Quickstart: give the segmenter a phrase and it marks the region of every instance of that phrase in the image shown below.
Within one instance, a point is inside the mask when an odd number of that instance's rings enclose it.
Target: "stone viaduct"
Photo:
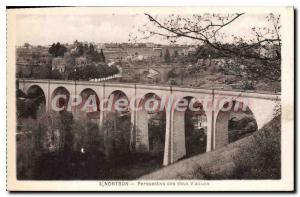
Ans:
[[[93,90],[96,94],[100,101],[106,99],[116,91],[122,91],[128,98],[129,102],[135,102],[134,105],[138,105],[136,100],[132,101],[131,97],[135,96],[142,97],[147,94],[151,93],[160,98],[175,98],[179,99],[189,97],[200,99],[208,98],[211,105],[216,107],[209,107],[205,109],[205,114],[207,118],[207,139],[206,152],[219,148],[228,144],[228,122],[231,110],[223,111],[222,110],[226,104],[233,102],[246,103],[255,118],[259,130],[265,124],[273,118],[274,109],[280,102],[280,94],[261,93],[253,92],[242,92],[222,90],[202,89],[168,86],[160,86],[140,84],[128,84],[79,81],[70,81],[40,80],[18,79],[18,88],[26,94],[31,87],[38,87],[44,92],[46,109],[50,110],[50,104],[55,92],[59,88],[63,88],[68,91],[70,95],[76,95],[87,89]],[[163,165],[168,165],[178,160],[186,155],[184,116],[184,112],[175,111],[175,105],[169,108],[165,108],[165,116],[166,124],[163,163]],[[148,132],[148,128],[147,124],[149,117],[146,113],[135,111],[130,111],[131,117],[131,123],[133,127],[139,129],[132,129],[130,139],[138,150],[140,146],[149,147]],[[100,111],[99,125],[101,126],[105,112]],[[215,104],[222,100],[223,104]]]
[[[165,65],[163,66],[150,66],[128,67],[129,68],[125,67],[121,69],[123,69],[123,72],[135,72],[137,74],[143,74],[145,72],[149,71],[149,69],[151,69],[157,71],[159,73],[161,82],[166,82],[168,79],[168,74],[172,69],[181,68],[183,67],[181,66]]]

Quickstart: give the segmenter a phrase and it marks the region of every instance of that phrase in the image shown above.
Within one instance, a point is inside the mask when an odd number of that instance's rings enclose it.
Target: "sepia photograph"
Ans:
[[[8,114],[7,145],[8,167],[8,190],[72,191],[81,190],[106,191],[215,191],[219,190],[232,191],[239,190],[292,191],[294,179],[294,112],[294,11],[292,7],[104,7],[9,8],[7,10],[7,90]]]

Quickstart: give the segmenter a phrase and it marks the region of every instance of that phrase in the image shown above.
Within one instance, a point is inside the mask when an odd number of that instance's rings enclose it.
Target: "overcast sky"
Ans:
[[[148,20],[145,15],[117,15],[113,14],[111,15],[18,15],[17,18],[16,30],[17,34],[17,45],[22,45],[26,42],[35,45],[48,45],[54,42],[71,43],[76,40],[100,43],[119,42],[128,42],[129,37],[129,33],[138,34],[137,31],[138,27],[148,22]],[[253,15],[245,14],[224,29],[223,32],[227,34],[232,34],[240,36],[250,36],[250,29],[254,26],[268,26],[267,20],[265,19],[266,15]],[[161,39],[151,39],[148,41],[165,44],[167,42]],[[189,41],[185,40],[181,43],[188,43]]]

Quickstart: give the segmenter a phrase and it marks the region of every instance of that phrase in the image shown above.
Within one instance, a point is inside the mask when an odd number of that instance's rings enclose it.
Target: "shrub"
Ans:
[[[234,178],[243,179],[280,179],[281,175],[281,122],[280,117],[282,116],[277,116],[260,130],[254,134],[254,144],[249,147],[245,147],[241,148],[240,153],[234,158],[234,162],[237,168]]]
[[[124,159],[129,155],[130,151],[130,128],[131,130],[130,116],[119,117],[114,113],[108,113],[105,117],[102,128],[101,129],[101,133],[103,133],[105,139],[104,143],[107,159],[116,163],[123,160]]]

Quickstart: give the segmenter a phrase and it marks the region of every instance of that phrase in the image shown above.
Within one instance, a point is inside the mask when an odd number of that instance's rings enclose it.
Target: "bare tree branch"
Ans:
[[[210,47],[215,50],[224,57],[235,59],[241,64],[247,65],[246,69],[249,73],[249,76],[263,77],[271,81],[280,81],[281,69],[281,56],[280,15],[269,14],[266,19],[272,23],[273,30],[265,27],[254,27],[251,29],[255,38],[250,40],[232,35],[234,39],[232,44],[227,44],[217,40],[223,40],[221,30],[236,21],[246,13],[238,13],[230,15],[211,14],[195,15],[186,17],[178,15],[179,16],[170,15],[163,20],[146,13],[144,13],[153,29],[150,28],[143,31],[146,33],[150,33],[149,37],[154,36],[159,36],[175,42],[180,38],[186,38],[201,42],[205,45]]]

